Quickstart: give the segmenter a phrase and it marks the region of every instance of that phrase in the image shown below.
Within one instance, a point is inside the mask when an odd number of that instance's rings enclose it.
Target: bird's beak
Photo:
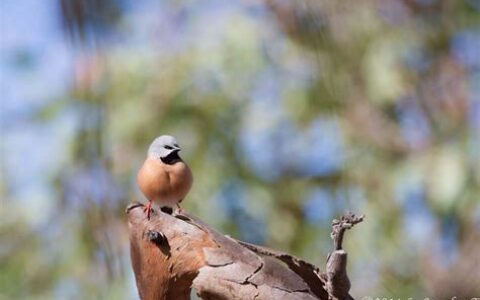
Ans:
[[[174,150],[175,151],[179,151],[177,152],[181,151],[181,147],[177,146],[179,147],[175,147]]]

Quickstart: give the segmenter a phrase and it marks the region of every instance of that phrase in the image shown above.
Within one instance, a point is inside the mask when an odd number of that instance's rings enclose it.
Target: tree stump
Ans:
[[[346,272],[346,258],[333,261],[331,256],[327,263],[327,273],[322,273],[319,268],[289,254],[242,242],[217,232],[200,220],[186,212],[172,215],[155,210],[148,221],[143,204],[133,203],[127,208],[131,249],[131,259],[139,295],[142,300],[175,299],[181,300],[190,298],[192,287],[201,299],[353,299],[348,293],[350,286]],[[335,236],[335,224],[332,237],[338,236],[339,230]],[[342,238],[346,227],[341,230]]]

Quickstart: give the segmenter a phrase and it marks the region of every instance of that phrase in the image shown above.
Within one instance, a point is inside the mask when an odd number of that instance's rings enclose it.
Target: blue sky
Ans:
[[[64,94],[69,85],[72,63],[72,52],[62,35],[57,13],[57,4],[53,1],[45,1],[26,0],[22,1],[1,1],[0,81],[1,103],[0,111],[2,166],[8,175],[6,183],[7,195],[21,202],[11,202],[10,205],[20,205],[26,200],[33,209],[24,211],[25,217],[32,222],[42,221],[41,215],[31,212],[41,207],[47,211],[51,201],[52,191],[48,182],[56,169],[62,164],[66,154],[62,147],[73,128],[72,116],[67,113],[46,122],[38,120],[38,112]]]

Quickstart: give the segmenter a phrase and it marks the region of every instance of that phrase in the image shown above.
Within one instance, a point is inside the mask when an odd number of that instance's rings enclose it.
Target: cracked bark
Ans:
[[[142,204],[134,203],[127,208],[131,248],[131,259],[140,298],[144,300],[163,299],[190,299],[191,288],[203,299],[352,299],[348,294],[345,283],[341,281],[342,276],[330,277],[315,266],[289,254],[246,243],[221,234],[217,232],[200,220],[184,211],[179,215],[174,216],[161,212],[154,211],[148,221]],[[336,274],[346,274],[345,264],[335,265],[340,268]],[[335,289],[337,285],[342,287]]]

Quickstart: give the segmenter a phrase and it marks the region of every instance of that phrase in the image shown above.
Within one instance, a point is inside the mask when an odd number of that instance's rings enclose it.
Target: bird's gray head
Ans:
[[[148,150],[148,156],[154,157],[158,159],[163,159],[168,157],[169,155],[178,153],[181,149],[176,140],[175,137],[168,135],[163,135],[158,137],[153,141]]]

